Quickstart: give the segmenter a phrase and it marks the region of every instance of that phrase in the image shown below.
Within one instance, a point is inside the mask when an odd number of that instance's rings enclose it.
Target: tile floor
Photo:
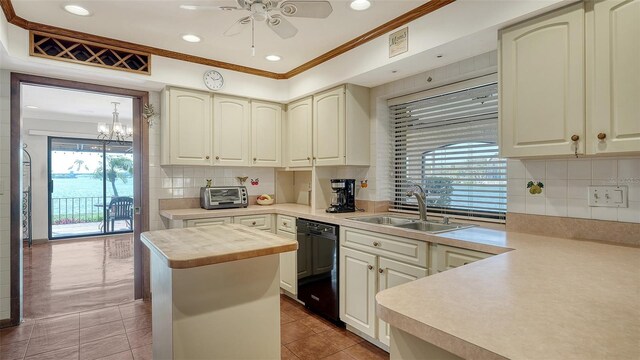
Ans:
[[[137,301],[117,306],[107,307],[102,309],[49,318],[28,321],[18,327],[0,330],[0,360],[26,359],[52,359],[56,360],[71,359],[152,359],[151,342],[151,307],[149,303]],[[309,312],[296,302],[283,296],[281,300],[281,349],[282,359],[300,360],[309,359],[344,360],[373,360],[390,359],[388,354],[353,334]]]
[[[114,306],[133,300],[133,234],[120,235],[86,238],[75,240],[58,240],[23,248],[24,288],[24,318],[35,319]]]

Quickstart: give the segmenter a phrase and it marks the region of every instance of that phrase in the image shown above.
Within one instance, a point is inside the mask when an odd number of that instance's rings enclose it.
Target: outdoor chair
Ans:
[[[126,223],[129,229],[132,229],[133,219],[133,198],[129,197],[116,197],[112,198],[108,207],[108,211],[107,226],[106,232],[113,232],[114,230],[115,221],[121,220],[125,220]]]

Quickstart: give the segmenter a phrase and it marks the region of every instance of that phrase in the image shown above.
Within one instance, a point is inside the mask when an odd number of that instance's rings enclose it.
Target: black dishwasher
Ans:
[[[297,253],[298,289],[298,299],[304,303],[305,307],[339,325],[344,326],[339,317],[339,298],[338,289],[339,267],[339,244],[338,240],[339,226],[311,221],[299,218],[296,223],[297,227],[297,239],[299,246]]]

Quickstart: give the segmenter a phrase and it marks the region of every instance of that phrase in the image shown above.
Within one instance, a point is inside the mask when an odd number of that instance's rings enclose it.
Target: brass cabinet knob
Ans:
[[[254,156],[253,161],[256,162],[257,160],[256,156],[255,158]]]
[[[252,226],[255,226],[256,224],[256,223],[254,220],[252,223]]]
[[[216,156],[215,159],[218,160],[219,160],[219,156]]]
[[[372,265],[368,265],[368,269],[371,270],[373,269],[373,266]]]
[[[311,157],[307,157],[307,160],[310,161],[311,159]]]
[[[373,242],[373,246],[377,247],[378,245],[379,247],[379,243],[377,242]]]
[[[287,222],[283,222],[283,226],[288,226],[288,223]]]
[[[604,133],[599,133],[597,136],[598,139],[600,140],[604,140],[606,138],[606,134]]]
[[[210,160],[210,155],[209,157],[208,155],[204,158],[208,160],[209,158]]]
[[[573,135],[572,137],[571,135],[571,140],[574,142],[578,141],[580,138],[578,135]]]
[[[384,271],[385,270],[381,268],[377,271],[382,274]]]

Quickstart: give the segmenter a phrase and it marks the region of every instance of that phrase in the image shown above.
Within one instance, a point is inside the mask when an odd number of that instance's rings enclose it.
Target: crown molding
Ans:
[[[206,58],[154,47],[81,32],[49,25],[29,21],[17,15],[10,0],[0,0],[0,5],[8,22],[28,31],[36,31],[88,41],[135,51],[145,52],[150,54],[183,61],[274,79],[280,80],[289,79],[325,62],[362,45],[410,22],[452,3],[457,0],[432,0],[381,25],[285,73],[278,73]]]

